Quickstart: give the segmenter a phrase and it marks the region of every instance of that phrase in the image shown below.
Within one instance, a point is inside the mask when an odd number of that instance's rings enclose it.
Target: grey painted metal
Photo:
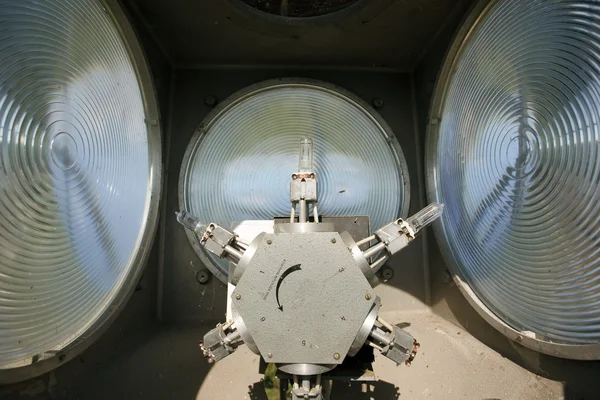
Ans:
[[[135,36],[116,1],[62,1],[29,3],[4,0],[0,4],[1,21],[0,54],[3,61],[0,67],[0,135],[1,165],[0,226],[4,236],[0,242],[0,309],[12,309],[0,322],[0,383],[15,381],[43,373],[70,359],[90,345],[115,317],[138,282],[150,249],[156,227],[161,178],[161,142],[157,106],[148,68]]]
[[[298,140],[307,135],[319,144],[315,150],[315,168],[319,181],[319,210],[322,215],[369,215],[371,224],[376,228],[391,220],[407,214],[410,197],[410,185],[405,159],[399,144],[388,125],[368,104],[347,91],[333,85],[308,79],[277,79],[250,86],[234,94],[211,112],[197,130],[190,142],[183,159],[179,180],[179,206],[203,220],[208,220],[229,227],[233,221],[271,219],[276,216],[289,215],[289,172],[298,169]],[[192,232],[186,232],[191,244],[203,262],[223,282],[227,281],[228,268],[226,263],[205,252],[198,244]]]
[[[289,364],[341,364],[377,297],[346,247],[338,233],[312,233],[307,234],[267,234],[260,238],[260,243],[232,295],[232,309],[237,310],[264,359],[269,362]]]
[[[364,345],[366,341],[370,334],[378,315],[381,304],[380,300],[381,299],[377,298],[372,308],[360,329],[348,353],[349,356],[353,356],[357,354]]]
[[[338,232],[340,233],[346,231],[350,234],[354,242],[358,242],[361,240],[370,236],[370,222],[368,216],[339,216],[337,217],[323,216],[319,225],[332,223],[334,227],[332,231]],[[276,233],[279,232],[277,224],[285,224],[289,222],[289,217],[278,217],[274,219],[274,228]],[[366,249],[368,245],[366,244],[360,247]]]
[[[480,2],[460,31],[447,56],[434,96],[429,123],[427,148],[428,192],[431,201],[445,202],[447,207],[440,223],[435,225],[436,235],[460,289],[474,308],[491,324],[507,336],[532,349],[560,357],[579,359],[600,359],[600,284],[597,228],[600,217],[598,129],[600,103],[599,62],[600,4],[585,1],[528,2],[505,0]]]
[[[324,232],[336,232],[335,224],[326,222],[322,223],[318,223],[310,222],[308,223],[278,223],[274,224],[274,233],[301,233]]]
[[[253,65],[259,68],[284,68],[295,65],[307,70],[311,68],[333,68],[338,66],[411,72],[452,11],[464,0],[422,0],[418,2],[386,0],[366,0],[339,12],[315,18],[282,18],[257,11],[236,0],[209,0],[197,1],[181,0],[163,1],[131,0],[136,3],[156,34],[157,38],[171,56],[179,70],[224,65],[228,66]],[[378,98],[386,100],[385,106],[389,106],[388,98],[379,93]]]
[[[370,236],[369,217],[365,216],[349,216],[347,217],[323,217],[322,223],[316,224],[301,224],[297,223],[291,224],[287,223],[288,218],[275,218],[274,233],[285,233],[316,232],[338,232],[354,258],[356,263],[367,278],[372,287],[379,286],[379,281],[374,271],[370,266],[367,260],[363,255],[361,248],[366,249],[369,243],[357,247],[357,242]],[[235,271],[236,281],[243,270]]]

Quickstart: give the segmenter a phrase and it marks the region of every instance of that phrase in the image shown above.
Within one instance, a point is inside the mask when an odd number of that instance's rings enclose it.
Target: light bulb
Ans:
[[[444,204],[435,203],[431,203],[423,209],[407,219],[405,222],[412,228],[415,234],[424,228],[432,223],[443,214]]]
[[[298,172],[313,172],[313,144],[312,139],[308,138],[301,139],[299,159],[299,167]]]

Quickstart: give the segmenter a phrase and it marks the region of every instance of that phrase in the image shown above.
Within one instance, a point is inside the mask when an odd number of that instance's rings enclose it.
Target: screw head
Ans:
[[[333,357],[335,360],[339,360],[341,356],[340,355],[340,354],[336,352],[337,353],[334,353]]]
[[[337,242],[336,238],[332,238],[331,241],[331,243],[335,244]]]
[[[273,357],[272,353],[268,353],[267,356],[268,358],[272,358]]]
[[[378,97],[372,99],[372,104],[374,108],[379,109],[383,108],[384,104],[384,100]]]
[[[236,299],[239,300],[241,299],[241,295],[240,294],[236,294]]]
[[[197,272],[196,277],[198,283],[203,284],[207,283],[209,279],[209,275],[207,272],[207,271],[202,270]]]
[[[272,243],[272,240],[270,239],[269,239],[265,242],[269,245],[273,244]]]
[[[394,272],[392,268],[388,267],[383,267],[381,271],[381,273],[382,277],[386,280],[391,280],[394,276]]]
[[[215,107],[216,106],[218,102],[218,98],[216,96],[212,95],[209,95],[205,97],[204,100],[205,105],[211,108]]]
[[[372,298],[370,293],[368,293],[365,295],[365,299],[367,300],[371,300],[371,298]]]

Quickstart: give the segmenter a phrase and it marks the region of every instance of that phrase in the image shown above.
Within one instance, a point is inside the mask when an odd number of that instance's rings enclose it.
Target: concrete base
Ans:
[[[214,324],[206,323],[201,326],[155,326],[139,327],[139,335],[132,335],[123,330],[123,340],[108,336],[98,341],[85,353],[53,372],[20,384],[0,388],[0,399],[54,400],[63,399],[99,400],[104,399],[172,399],[273,400],[265,393],[265,385],[258,371],[259,358],[244,346],[231,356],[211,366],[204,360],[198,347],[198,341]],[[384,357],[377,357],[374,368],[378,381],[367,383],[334,382],[331,399],[443,399],[514,400],[529,399],[596,399],[598,382],[572,370],[578,376],[567,379],[567,384],[537,375],[503,357],[457,326],[438,316],[427,311],[399,312],[381,315],[389,322],[403,326],[422,344],[419,353],[411,367],[397,366]],[[569,383],[580,383],[584,391],[567,391]]]
[[[406,328],[421,344],[420,353],[410,367],[396,365],[383,356],[376,356],[374,368],[378,381],[371,383],[354,383],[334,382],[331,399],[396,399],[400,398],[415,399],[500,399],[504,400],[539,399],[563,399],[563,387],[562,383],[543,378],[528,371],[506,359],[483,344],[462,329],[429,312],[401,313],[383,315],[388,321],[397,324],[411,324]],[[257,370],[259,358],[244,347],[229,357],[216,364],[209,372],[198,392],[196,399],[267,399]]]

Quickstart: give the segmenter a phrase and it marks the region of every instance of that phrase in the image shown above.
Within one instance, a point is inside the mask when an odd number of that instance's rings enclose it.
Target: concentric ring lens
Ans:
[[[249,220],[270,220],[277,216],[290,215],[289,185],[292,172],[297,172],[300,140],[307,135],[314,141],[314,167],[318,174],[319,210],[320,215],[335,216],[369,215],[371,219],[371,228],[377,228],[406,212],[409,199],[408,174],[400,146],[388,127],[370,108],[354,97],[333,86],[311,81],[280,80],[262,83],[236,94],[206,120],[190,144],[182,166],[180,181],[180,206],[202,220],[215,222],[230,229],[234,222]],[[227,264],[209,254],[208,266],[221,280],[227,280]],[[202,258],[208,260],[207,255],[197,246],[195,238],[190,234],[190,239]]]
[[[457,272],[489,310],[522,336],[550,343],[583,345],[600,344],[600,3],[589,1],[541,1],[501,0],[490,3],[481,15],[472,18],[473,25],[463,29],[464,41],[455,45],[456,52],[448,58],[435,105],[428,148],[429,192],[433,200],[445,203],[446,208],[437,232],[448,257]]]
[[[129,50],[136,43],[126,43],[109,10],[98,0],[66,0],[44,1],[0,0],[0,369],[24,366],[51,357],[74,342],[119,307],[124,295],[137,281],[155,224],[156,202],[151,203],[152,195],[158,193],[160,178],[160,139],[157,127],[147,128],[145,118],[157,118],[148,114],[137,72]]]

